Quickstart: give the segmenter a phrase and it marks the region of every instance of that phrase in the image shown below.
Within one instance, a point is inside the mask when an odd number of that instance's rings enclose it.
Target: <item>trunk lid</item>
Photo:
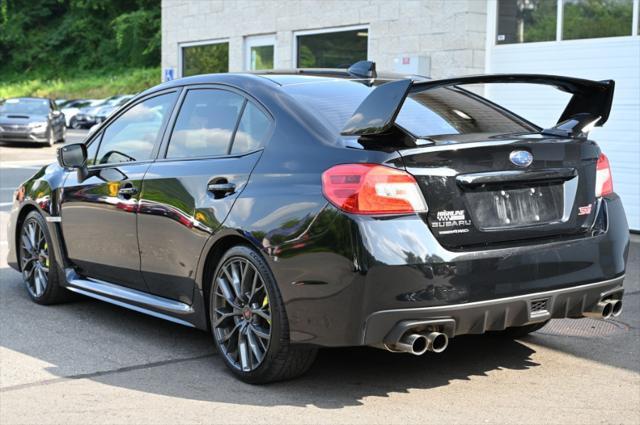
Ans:
[[[436,238],[445,246],[452,249],[511,241],[585,233],[591,226],[595,213],[595,175],[596,163],[600,150],[595,143],[586,139],[565,139],[542,136],[538,134],[498,136],[486,134],[465,135],[440,137],[433,145],[399,150],[408,172],[415,176],[429,208],[426,219]]]

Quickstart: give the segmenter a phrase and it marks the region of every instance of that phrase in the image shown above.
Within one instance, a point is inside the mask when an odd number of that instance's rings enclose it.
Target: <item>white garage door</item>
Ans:
[[[598,127],[590,134],[590,138],[598,142],[605,154],[609,157],[614,178],[614,189],[622,197],[631,230],[640,230],[640,39],[635,28],[633,36],[499,45],[493,43],[496,27],[495,19],[489,19],[486,68],[488,73],[532,73],[565,75],[596,80],[613,79],[616,83],[613,107],[609,120],[603,127]],[[511,86],[502,85],[487,89],[488,97],[540,125],[546,127],[555,123],[566,101],[566,93],[555,93],[530,85]]]

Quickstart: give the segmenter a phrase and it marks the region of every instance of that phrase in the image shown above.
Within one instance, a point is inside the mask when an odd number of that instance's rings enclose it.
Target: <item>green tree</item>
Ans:
[[[45,78],[68,76],[82,70],[114,70],[138,67],[158,66],[160,57],[160,0],[0,0],[0,76],[37,76]]]

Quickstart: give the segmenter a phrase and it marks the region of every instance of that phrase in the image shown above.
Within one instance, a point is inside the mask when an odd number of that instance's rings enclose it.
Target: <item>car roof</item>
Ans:
[[[372,79],[351,74],[345,69],[308,69],[275,70],[251,72],[203,74],[176,79],[163,83],[144,92],[148,93],[166,89],[188,85],[211,84],[227,84],[241,87],[245,84],[253,83],[270,85],[275,87],[303,83],[316,83],[347,80],[357,82],[369,81]],[[415,75],[407,75],[391,73],[377,73],[373,80],[384,81],[403,79],[411,79],[415,81],[428,81],[426,77]]]
[[[319,68],[316,69],[312,68],[301,68],[290,70],[273,70],[257,72],[255,74],[268,79],[282,86],[286,85],[295,84],[321,82],[326,82],[334,80],[347,80],[357,82],[376,80],[383,80],[387,81],[403,79],[411,79],[415,81],[429,80],[425,77],[416,75],[408,75],[386,72],[379,72],[372,78],[365,77],[352,74],[345,69]]]

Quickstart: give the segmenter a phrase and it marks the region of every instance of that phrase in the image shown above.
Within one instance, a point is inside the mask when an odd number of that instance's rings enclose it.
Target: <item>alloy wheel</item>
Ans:
[[[260,273],[251,262],[241,257],[232,257],[227,260],[219,270],[214,282],[213,319],[212,325],[214,336],[222,353],[231,365],[242,372],[249,372],[255,370],[263,361],[269,348],[271,337],[271,312],[268,295],[264,280]]]
[[[43,230],[35,219],[30,219],[23,226],[20,245],[21,249],[20,256],[22,273],[28,289],[33,297],[38,298],[42,296],[47,288],[50,263],[49,258],[49,247]]]

